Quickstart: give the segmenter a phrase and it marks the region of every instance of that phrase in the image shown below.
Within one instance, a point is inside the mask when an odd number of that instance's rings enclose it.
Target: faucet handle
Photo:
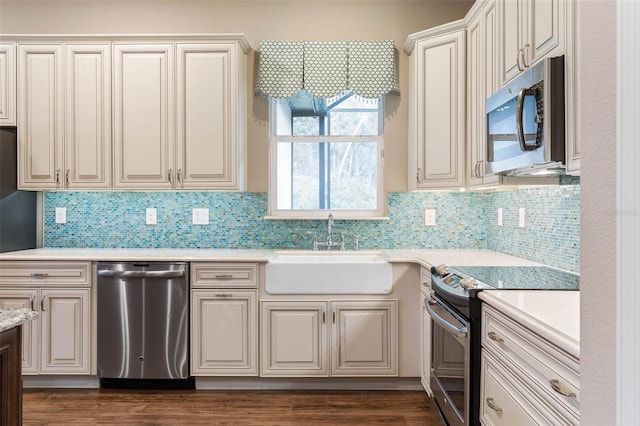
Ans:
[[[354,234],[353,241],[353,247],[355,251],[358,251],[359,249],[359,238],[358,234]]]
[[[307,231],[306,234],[309,235],[313,235],[312,246],[313,244],[312,249],[315,251],[319,250],[318,249],[318,235],[317,231]]]

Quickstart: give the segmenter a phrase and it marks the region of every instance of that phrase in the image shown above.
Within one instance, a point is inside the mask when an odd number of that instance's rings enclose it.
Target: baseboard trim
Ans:
[[[419,378],[334,378],[267,378],[249,377],[245,378],[211,377],[196,377],[196,389],[201,390],[400,390],[425,391]]]

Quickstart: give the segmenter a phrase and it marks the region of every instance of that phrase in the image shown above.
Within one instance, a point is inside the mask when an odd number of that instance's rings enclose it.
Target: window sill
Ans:
[[[271,216],[273,215],[264,216],[264,220],[270,221],[271,220],[327,220],[328,213],[321,216],[317,215],[302,216]],[[334,220],[341,220],[374,221],[388,221],[390,220],[388,216],[373,216],[369,217],[359,216],[342,215],[332,212]]]

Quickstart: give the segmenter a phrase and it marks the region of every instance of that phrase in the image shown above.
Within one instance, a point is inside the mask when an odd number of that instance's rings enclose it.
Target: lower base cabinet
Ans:
[[[309,377],[346,376],[398,376],[397,359],[398,337],[397,328],[397,300],[383,300],[277,301],[267,300],[261,301],[261,375],[266,376],[305,376]]]
[[[30,308],[39,312],[39,318],[23,325],[22,356],[22,374],[60,374],[67,375],[91,373],[91,306],[90,289],[66,289],[52,288],[30,289],[2,288],[0,299],[0,308]]]
[[[194,376],[258,376],[257,325],[257,290],[192,290],[192,300],[191,339],[192,343],[191,360],[191,371]]]

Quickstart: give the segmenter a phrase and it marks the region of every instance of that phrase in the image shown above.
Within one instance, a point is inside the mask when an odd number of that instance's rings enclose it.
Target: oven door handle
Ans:
[[[437,302],[433,299],[431,299],[427,302],[426,298],[425,301],[424,306],[427,311],[434,322],[436,323],[444,329],[449,333],[460,339],[463,339],[467,337],[468,331],[467,327],[458,327],[450,323],[446,320],[433,309],[432,305],[437,305]]]

